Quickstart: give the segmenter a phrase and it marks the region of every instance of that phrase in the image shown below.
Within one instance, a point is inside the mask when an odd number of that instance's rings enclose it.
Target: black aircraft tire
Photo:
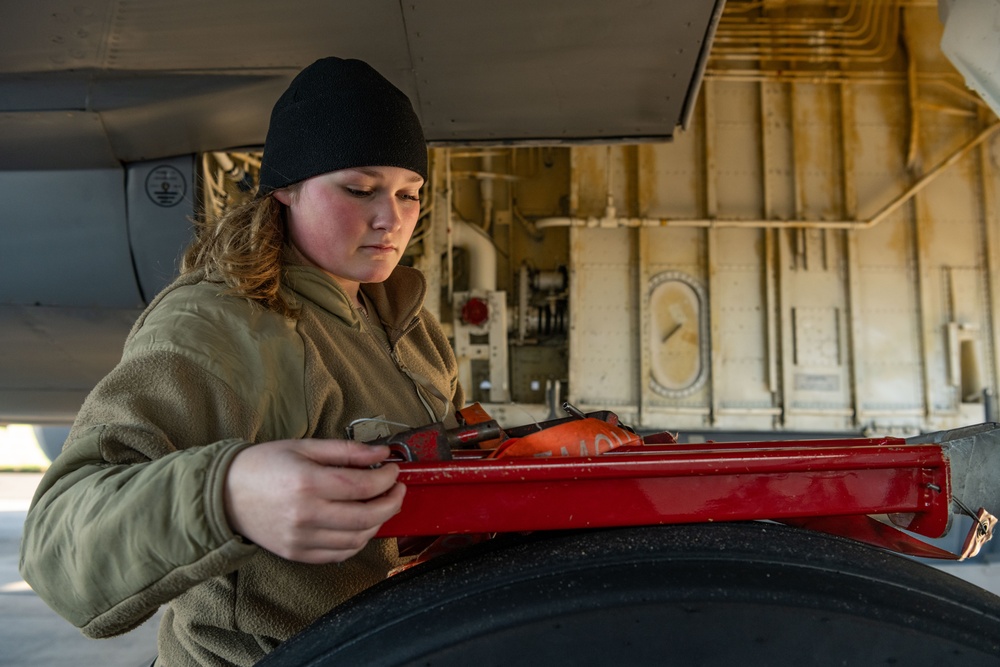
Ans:
[[[258,664],[262,667],[404,666],[505,667],[513,665],[690,665],[728,667],[735,665],[1000,665],[1000,598],[947,574],[908,559],[847,540],[770,523],[754,522],[633,528],[502,537],[405,571],[349,600],[282,645]]]

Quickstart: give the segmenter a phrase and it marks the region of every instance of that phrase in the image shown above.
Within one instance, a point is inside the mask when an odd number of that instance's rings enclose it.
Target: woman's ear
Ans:
[[[291,201],[291,191],[287,188],[282,188],[273,191],[272,195],[277,201],[286,206],[289,206]]]

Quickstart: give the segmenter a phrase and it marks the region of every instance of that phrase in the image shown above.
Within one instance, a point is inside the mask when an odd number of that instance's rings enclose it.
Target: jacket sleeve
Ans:
[[[234,570],[258,550],[231,532],[224,515],[223,482],[229,463],[242,448],[250,445],[258,418],[226,384],[183,356],[170,352],[150,352],[127,358],[98,385],[85,402],[66,446],[42,479],[25,522],[20,564],[21,574],[43,600],[90,637],[112,636],[132,629],[154,613],[158,606],[205,579]]]
[[[232,533],[224,516],[223,491],[229,464],[244,446],[283,437],[302,437],[306,426],[302,376],[302,346],[294,322],[236,299],[220,297],[217,285],[183,285],[181,281],[155,299],[131,331],[120,364],[94,388],[82,407],[64,449],[43,478],[30,507],[24,528],[20,565],[22,576],[52,608],[92,637],[112,636],[133,628],[154,613],[158,606],[206,579],[235,570],[260,550]]]

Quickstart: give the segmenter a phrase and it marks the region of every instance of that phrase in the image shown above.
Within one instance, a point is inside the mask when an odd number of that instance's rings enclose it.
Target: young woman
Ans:
[[[250,665],[338,603],[383,578],[399,562],[393,540],[372,539],[381,524],[399,510],[405,494],[395,465],[380,465],[388,450],[359,443],[394,431],[440,420],[451,422],[462,401],[452,349],[434,317],[422,307],[426,283],[418,271],[398,265],[419,216],[419,191],[427,176],[427,153],[419,122],[406,96],[363,61],[324,58],[301,71],[273,108],[256,199],[201,228],[186,254],[181,277],[155,299],[129,334],[121,362],[87,397],[64,449],[42,481],[27,518],[21,557],[21,574],[47,603],[93,638],[127,632],[167,603],[159,635],[157,665]]]

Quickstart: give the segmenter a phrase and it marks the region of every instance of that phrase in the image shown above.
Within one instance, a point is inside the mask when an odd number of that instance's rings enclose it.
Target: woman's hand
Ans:
[[[243,449],[232,461],[225,482],[225,507],[230,526],[235,533],[284,558],[305,563],[318,564],[343,561],[360,551],[376,533],[384,522],[400,511],[406,487],[396,481],[399,470],[396,464],[387,464],[374,469],[369,466],[382,462],[389,454],[388,447],[367,445],[345,440],[308,439],[266,442]]]

